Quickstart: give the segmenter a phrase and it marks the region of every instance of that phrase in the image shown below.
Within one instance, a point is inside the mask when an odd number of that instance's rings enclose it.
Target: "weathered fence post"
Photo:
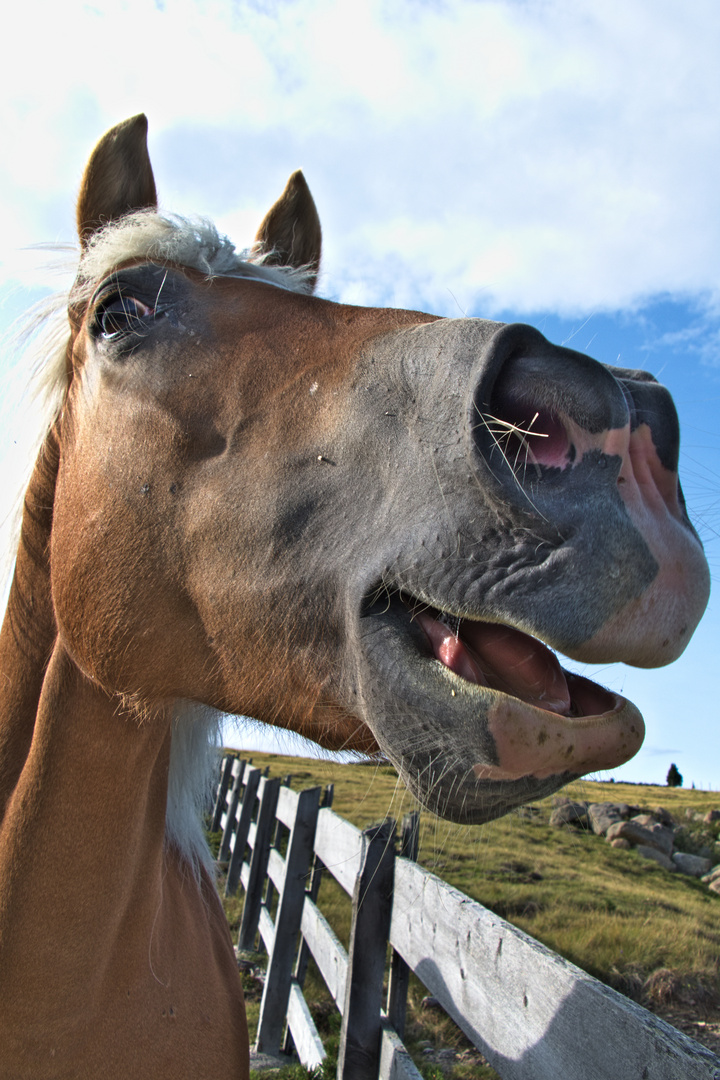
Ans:
[[[232,777],[232,770],[234,761],[237,760],[236,756],[228,754],[224,756],[212,814],[209,827],[209,832],[216,832],[220,830],[222,816],[226,808],[227,791]]]
[[[246,845],[251,824],[256,795],[261,778],[260,770],[256,768],[248,768],[245,779],[245,791],[240,812],[231,846],[231,854],[228,867],[225,889],[225,896],[234,895],[237,890],[245,852]]]
[[[250,828],[247,841],[253,852],[250,866],[241,873],[247,893],[240,947],[252,950],[258,925],[269,952],[267,1000],[263,1000],[262,1048],[275,1051],[286,1016],[300,1060],[313,1068],[327,1057],[298,981],[288,974],[299,927],[323,979],[343,1014],[337,1080],[421,1080],[397,1032],[404,1026],[408,966],[475,1045],[507,1080],[574,1080],[650,1076],[658,1080],[720,1080],[720,1057],[590,976],[415,863],[418,821],[412,815],[403,822],[402,858],[395,860],[393,822],[362,832],[329,810],[317,810],[317,788],[314,795],[313,850],[342,888],[354,896],[349,956],[312,899],[322,864],[317,863],[308,888],[300,864],[292,874],[278,849],[269,850],[275,818],[291,829],[301,795],[286,790],[278,803],[279,780],[261,780],[258,822]],[[261,892],[266,873],[280,894],[275,925]],[[382,1012],[382,982],[388,941],[393,951],[386,1018]],[[236,789],[241,764],[233,763]]]
[[[320,886],[325,868],[324,864],[317,854],[313,854],[309,878],[309,884],[305,894],[314,904],[317,900]],[[308,944],[302,936],[294,971],[293,980],[302,991],[311,954]],[[320,809],[331,808],[334,795],[334,783],[326,786],[320,801]],[[293,1039],[288,1024],[283,1047],[283,1053],[291,1054],[293,1050]]]
[[[338,1061],[337,1080],[376,1080],[379,1068],[383,979],[391,913],[395,854],[394,845],[395,821],[387,821],[363,831],[361,863],[354,890],[348,967]]]
[[[228,799],[222,839],[218,855],[218,862],[224,863],[229,859],[231,840],[234,829],[242,788],[246,764],[242,759],[237,758],[232,762],[231,773],[232,782]]]
[[[257,1028],[256,1050],[271,1054],[279,1054],[289,1001],[293,965],[309,874],[321,789],[315,788],[296,793],[288,792],[296,802],[284,863],[281,871],[282,881],[276,880],[279,896],[274,927],[265,924],[264,915],[259,929],[270,934],[273,940],[266,943],[269,959]]]
[[[307,891],[308,898],[316,903],[325,866],[322,861],[317,855],[313,855]],[[305,979],[308,963],[311,955],[307,944],[303,938],[298,955],[294,975],[295,980],[301,988]],[[334,785],[330,784],[325,788],[320,803],[320,808],[331,808],[334,794]],[[290,1048],[286,1047],[286,1053]]]
[[[253,841],[246,893],[238,939],[238,950],[243,951],[254,951],[262,900],[263,885],[266,873],[270,849],[270,839],[280,785],[280,778],[271,779],[264,777],[260,781],[258,795],[260,802]]]
[[[410,969],[397,951],[393,949],[392,954],[388,988],[387,1005],[388,1018],[396,1033],[403,1039],[405,1026]],[[417,862],[419,847],[419,832],[420,816],[417,810],[403,817],[400,845],[400,855],[414,862]]]

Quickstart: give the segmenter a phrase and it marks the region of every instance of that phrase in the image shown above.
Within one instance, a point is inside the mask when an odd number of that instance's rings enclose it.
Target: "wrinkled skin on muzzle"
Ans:
[[[616,766],[636,753],[645,734],[641,716],[631,703],[563,670],[544,644],[584,662],[624,661],[647,668],[668,663],[682,652],[708,600],[708,575],[700,543],[687,518],[677,478],[678,423],[669,393],[645,373],[608,368],[580,354],[551,346],[532,328],[465,320],[424,325],[380,346],[368,360],[367,372],[394,369],[394,377],[366,388],[359,447],[387,447],[382,470],[363,454],[363,473],[386,494],[372,532],[385,557],[361,587],[364,597],[350,650],[357,675],[349,677],[376,737],[420,800],[441,815],[463,821],[483,821],[589,771]],[[412,404],[403,406],[401,389],[410,386]]]

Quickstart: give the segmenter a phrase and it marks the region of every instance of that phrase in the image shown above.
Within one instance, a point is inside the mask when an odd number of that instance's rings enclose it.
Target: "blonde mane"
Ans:
[[[189,218],[144,209],[127,215],[94,234],[79,263],[78,276],[70,297],[74,303],[88,299],[95,284],[123,262],[136,259],[143,259],[193,268],[209,278],[221,276],[251,277],[288,290],[307,293],[312,290],[314,272],[312,268],[297,268],[269,265],[275,253],[256,247],[239,253],[228,237],[219,233],[213,223],[204,218]]]
[[[4,518],[6,579],[10,580],[19,540],[24,494],[47,434],[60,413],[68,387],[67,352],[70,340],[68,305],[88,302],[98,282],[121,264],[138,259],[193,268],[209,278],[227,276],[256,279],[287,290],[305,293],[312,291],[315,269],[269,266],[274,252],[255,248],[241,252],[205,218],[187,218],[148,210],[131,213],[98,231],[73,267],[76,277],[71,289],[42,300],[27,313],[9,345],[21,354],[23,369],[27,374],[22,423],[32,423],[32,435],[24,431],[27,458],[15,499]],[[211,872],[212,862],[201,821],[208,809],[217,768],[220,739],[220,713],[194,702],[178,701],[173,709],[171,754],[166,817],[166,843],[180,849],[197,876],[201,865]]]

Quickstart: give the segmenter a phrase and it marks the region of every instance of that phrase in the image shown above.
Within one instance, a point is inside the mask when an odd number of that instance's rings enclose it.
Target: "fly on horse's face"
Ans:
[[[211,276],[159,245],[160,255],[131,247],[119,266],[112,258],[113,229],[93,233],[93,222],[121,219],[116,236],[143,226],[123,213],[154,207],[155,194],[141,126],[132,121],[100,146],[78,210],[87,249],[84,292],[73,311],[72,381],[62,419],[61,453],[52,536],[53,595],[60,631],[80,669],[108,689],[149,703],[181,696],[299,731],[326,747],[385,752],[423,803],[444,817],[483,821],[589,771],[617,766],[638,751],[643,722],[633,704],[583,678],[564,672],[551,648],[585,662],[625,661],[642,667],[666,664],[682,653],[707,602],[708,574],[701,546],[687,517],[677,477],[678,423],[669,393],[644,372],[615,369],[550,343],[528,326],[345,306],[313,297],[280,275],[263,279],[246,263]],[[320,232],[311,198],[297,177],[281,208],[283,236],[300,235],[299,252],[264,228],[276,262],[318,264]],[[104,155],[111,155],[121,195],[115,203],[93,189]]]

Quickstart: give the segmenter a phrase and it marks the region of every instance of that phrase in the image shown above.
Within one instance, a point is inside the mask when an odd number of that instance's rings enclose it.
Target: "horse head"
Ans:
[[[52,597],[59,632],[79,670],[110,692],[147,706],[181,697],[292,729],[329,748],[385,753],[420,800],[440,815],[466,821],[485,820],[587,772],[616,766],[638,751],[643,722],[632,703],[562,668],[553,650],[588,663],[667,664],[682,652],[707,602],[708,576],[701,545],[687,517],[677,476],[678,422],[670,396],[649,374],[613,368],[548,342],[531,327],[337,304],[311,295],[320,259],[320,226],[311,195],[297,172],[261,227],[254,250],[242,257],[207,224],[181,221],[159,214],[142,116],[106,134],[87,167],[77,210],[83,254],[72,298],[67,395],[54,431],[60,450],[51,541]]]

